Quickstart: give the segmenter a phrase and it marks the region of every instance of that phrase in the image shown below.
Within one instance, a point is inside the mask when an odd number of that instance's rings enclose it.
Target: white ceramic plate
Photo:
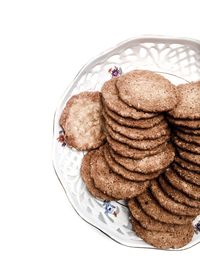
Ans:
[[[92,60],[81,69],[73,81],[67,89],[58,105],[55,115],[54,122],[53,149],[53,164],[57,175],[63,187],[70,202],[78,214],[87,222],[101,231],[114,240],[124,245],[131,247],[152,248],[152,247],[136,236],[131,229],[127,207],[124,202],[117,202],[105,203],[92,197],[86,188],[80,176],[80,168],[83,152],[78,152],[62,145],[57,139],[60,131],[59,122],[60,115],[67,101],[73,95],[85,91],[93,91],[100,90],[103,83],[107,80],[111,78],[108,70],[116,66],[121,68],[123,73],[135,69],[146,69],[160,72],[175,84],[178,84],[187,81],[194,81],[200,79],[200,41],[182,38],[174,38],[150,36],[145,37],[135,38],[126,41],[103,53],[99,56]],[[200,222],[198,227],[196,227],[196,233],[192,241],[182,249],[189,248],[200,242]],[[200,215],[193,224],[196,225],[200,219]]]

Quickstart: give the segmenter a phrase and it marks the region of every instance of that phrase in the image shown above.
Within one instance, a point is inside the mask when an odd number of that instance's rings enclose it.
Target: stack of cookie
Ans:
[[[114,173],[120,174],[123,178],[137,182],[140,181],[149,181],[159,176],[173,160],[175,154],[172,145],[168,142],[170,138],[170,130],[167,122],[164,117],[163,112],[171,109],[176,105],[177,101],[175,90],[172,84],[162,76],[149,71],[133,71],[114,79],[107,81],[102,88],[102,100],[103,106],[104,128],[107,140],[107,144],[104,149],[104,156],[109,167]]]
[[[165,171],[164,175],[160,176],[157,180],[152,182],[150,188],[144,193],[133,200],[129,200],[129,207],[133,218],[132,222],[133,228],[137,235],[144,239],[148,243],[160,248],[178,248],[184,246],[192,239],[194,231],[192,227],[192,222],[196,216],[200,214],[200,138],[199,134],[200,126],[199,122],[200,116],[200,82],[188,84],[177,86],[177,93],[179,101],[176,107],[168,113],[168,118],[172,126],[172,139],[177,151],[175,159],[171,166]]]
[[[194,233],[192,222],[196,216],[200,214],[200,201],[197,199],[193,199],[188,195],[185,194],[174,186],[174,176],[169,168],[165,173],[165,175],[162,175],[157,179],[151,182],[151,186],[147,191],[136,198],[129,200],[128,205],[131,213],[133,230],[143,239],[148,243],[158,248],[164,249],[173,248],[179,248],[184,246],[191,241]]]
[[[200,200],[200,81],[195,83],[191,83],[177,86],[177,92],[179,96],[179,102],[175,109],[169,112],[168,119],[173,125],[173,135],[172,139],[177,151],[175,159],[170,171],[167,176],[170,180],[174,187],[189,196],[191,200]]]

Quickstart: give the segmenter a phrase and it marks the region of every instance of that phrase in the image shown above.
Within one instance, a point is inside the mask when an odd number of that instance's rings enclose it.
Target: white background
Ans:
[[[102,235],[80,219],[70,205],[54,173],[51,162],[52,126],[54,111],[62,93],[84,63],[96,55],[119,42],[131,37],[143,34],[159,34],[200,38],[198,1],[148,1],[86,0],[82,1],[20,0],[0,0],[0,119],[1,126],[0,137],[0,151],[1,155],[0,174],[0,266],[5,267],[17,266],[24,267],[40,266],[57,267],[77,265],[98,266],[168,266],[172,265],[187,266],[198,264],[199,260],[198,254],[200,246],[181,252],[169,252],[154,250],[133,249],[122,246]]]

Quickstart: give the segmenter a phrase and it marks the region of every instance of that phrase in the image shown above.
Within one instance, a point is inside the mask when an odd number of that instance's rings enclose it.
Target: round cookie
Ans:
[[[163,144],[153,149],[149,150],[141,150],[132,148],[125,144],[118,142],[113,139],[108,135],[107,136],[107,140],[112,149],[117,153],[125,157],[130,157],[134,159],[141,159],[148,156],[153,155],[155,155],[161,152],[165,149],[166,145],[166,143]]]
[[[144,192],[147,187],[149,183],[147,182],[134,182],[123,178],[119,175],[111,171],[103,155],[103,153],[102,148],[95,153],[95,164],[91,165],[91,175],[94,180],[95,186],[103,192],[103,193],[113,197],[113,198],[120,199],[126,199],[134,197],[143,192]]]
[[[169,135],[163,136],[157,139],[150,140],[136,140],[130,139],[112,130],[112,128],[108,125],[105,126],[105,127],[108,133],[113,139],[117,141],[128,145],[133,148],[135,148],[141,150],[148,150],[153,149],[165,143],[169,140],[170,136]]]
[[[126,179],[132,180],[135,181],[145,181],[149,180],[154,179],[160,175],[161,171],[160,172],[156,172],[149,174],[145,174],[137,172],[133,172],[128,170],[116,162],[112,157],[109,151],[109,149],[107,145],[105,145],[104,148],[104,156],[108,165],[112,171],[122,176]]]
[[[190,183],[184,180],[172,169],[167,169],[165,173],[165,175],[170,183],[176,188],[181,191],[185,193],[191,197],[192,198],[197,199],[195,200],[200,200],[200,187],[196,185]]]
[[[132,225],[133,229],[138,236],[144,240],[144,241],[153,246],[160,249],[169,249],[171,248],[176,249],[181,248],[188,244],[192,239],[194,234],[194,229],[192,225],[192,224],[185,225],[185,227],[183,227],[181,231],[173,232],[165,232],[151,231],[147,230],[140,225],[134,218],[132,221]]]
[[[172,164],[173,168],[181,177],[189,182],[193,183],[200,186],[200,174],[197,173],[190,170],[190,171],[181,167],[181,166],[175,163]]]
[[[183,168],[190,171],[196,172],[200,174],[200,167],[198,165],[194,164],[190,163],[192,162],[187,162],[187,161],[177,156],[176,156],[174,160],[174,162],[181,166]]]
[[[114,78],[110,80],[104,83],[104,84],[101,91],[102,91],[102,96],[106,106],[111,110],[115,112],[121,116],[124,117],[135,119],[140,119],[151,118],[159,114],[155,113],[148,113],[141,111],[139,111],[131,107],[130,107],[119,98],[118,93],[116,86],[116,82],[118,78]]]
[[[113,198],[109,196],[108,196],[95,187],[94,182],[94,181],[91,176],[90,173],[91,164],[93,164],[93,160],[92,159],[96,152],[97,151],[91,151],[84,155],[81,166],[80,173],[82,178],[85,183],[86,187],[91,194],[92,195],[96,198],[99,198],[103,200],[112,200]]]
[[[197,165],[200,169],[200,154],[196,154],[181,150],[182,149],[177,149],[178,151],[179,156],[184,159],[192,163]]]
[[[138,196],[137,199],[145,213],[156,220],[162,222],[172,224],[184,225],[192,222],[193,218],[193,217],[190,216],[176,215],[169,212],[160,206],[160,205],[148,191],[146,191]]]
[[[129,158],[124,157],[117,154],[112,150],[110,148],[110,153],[114,160],[130,171],[140,172],[143,173],[147,174],[157,172],[162,170],[169,166],[170,164],[173,160],[175,156],[175,151],[172,145],[171,144],[167,144],[164,150],[158,154],[147,157],[144,158],[140,160],[136,160]]]
[[[186,225],[180,225],[163,223],[156,220],[146,214],[142,209],[139,203],[136,198],[135,198],[128,200],[128,207],[130,211],[132,216],[140,223],[142,227],[148,230],[162,232],[174,232],[182,230],[185,226]]]
[[[173,109],[176,105],[178,100],[176,94],[175,87],[166,79],[162,76],[156,73],[151,71],[141,70],[136,70],[125,74],[119,77],[116,83],[118,89],[119,97],[126,103],[130,106],[133,106],[134,108],[148,112],[160,112],[167,111]]]
[[[200,210],[200,201],[196,200],[195,200],[191,198],[185,194],[178,190],[170,184],[170,183],[166,178],[164,179],[159,179],[159,183],[164,192],[173,199],[178,202],[186,205],[192,207],[199,208]]]
[[[178,127],[178,130],[184,133],[188,133],[187,134],[200,136],[200,129],[196,129],[195,131],[195,129],[191,129],[184,127]]]
[[[178,85],[176,89],[179,100],[178,103],[174,109],[169,112],[170,115],[175,118],[184,119],[200,119],[200,81],[196,82]]]
[[[101,114],[102,107],[100,97],[100,92],[84,92],[77,95],[71,97],[67,103],[63,111],[59,122],[64,131],[65,135],[65,141],[68,145],[77,149],[78,150],[87,150],[96,148],[100,146],[105,140],[105,136],[102,129]]]
[[[183,140],[176,136],[175,136],[172,138],[174,143],[178,148],[191,152],[200,154],[200,144],[199,146],[191,143],[189,143]]]
[[[191,129],[195,129],[195,130],[200,128],[200,120],[195,120],[179,119],[175,119],[169,116],[167,116],[168,121],[172,124],[176,126],[180,126],[183,127],[181,126]]]
[[[195,208],[187,206],[183,204],[177,202],[172,199],[165,193],[163,191],[159,183],[155,180],[154,179],[151,183],[151,191],[153,195],[160,205],[165,209],[174,214],[180,215],[195,216],[199,215],[200,213],[200,209]],[[160,179],[164,179],[160,177],[159,180],[160,182]]]
[[[131,118],[125,118],[110,110],[104,105],[104,110],[107,115],[118,123],[125,126],[136,128],[151,128],[156,125],[160,123],[163,119],[164,121],[164,116],[161,114],[156,116],[152,118],[146,119],[135,120]]]
[[[164,136],[169,135],[169,130],[167,122],[164,120],[159,124],[151,128],[147,129],[130,128],[130,127],[123,126],[117,123],[113,120],[104,112],[103,111],[103,115],[105,119],[105,123],[109,125],[112,129],[112,130],[117,132],[131,139],[138,140],[152,139],[156,139],[161,137]]]
[[[189,143],[194,144],[198,146],[200,146],[200,136],[188,134],[177,130],[176,132],[175,132],[178,137],[183,140]]]

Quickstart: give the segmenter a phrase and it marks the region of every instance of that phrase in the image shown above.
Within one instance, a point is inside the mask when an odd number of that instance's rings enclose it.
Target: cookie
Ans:
[[[200,169],[200,154],[196,154],[181,150],[182,149],[177,149],[178,151],[179,156],[184,159],[187,160],[187,161],[197,165]]]
[[[175,134],[181,139],[188,143],[194,144],[198,146],[200,146],[200,136],[195,135],[191,134],[193,135],[186,133],[182,132],[177,130],[176,132],[175,130]]]
[[[160,123],[163,119],[164,121],[164,116],[161,114],[156,116],[152,118],[146,119],[141,119],[137,120],[130,118],[123,117],[114,112],[110,110],[105,106],[103,107],[106,114],[115,121],[120,124],[124,126],[126,126],[136,128],[151,128],[156,125]]]
[[[147,182],[134,182],[123,178],[119,175],[111,171],[111,170],[105,160],[102,149],[99,149],[95,154],[95,164],[91,165],[91,175],[94,180],[95,187],[96,187],[100,190],[105,194],[111,196],[116,199],[126,199],[134,197],[143,192],[144,192],[147,187],[149,183]]]
[[[154,219],[161,222],[172,224],[184,225],[192,222],[193,218],[194,217],[189,216],[177,215],[173,214],[170,212],[164,209],[154,198],[149,191],[146,191],[138,196],[137,199],[145,213],[147,214]]]
[[[163,208],[174,214],[180,215],[195,216],[199,215],[200,213],[200,209],[199,209],[192,207],[187,206],[183,204],[177,202],[169,197],[162,189],[158,181],[162,180],[163,180],[163,177],[159,177],[159,180],[157,181],[155,180],[154,179],[151,183],[151,191],[154,197]],[[164,187],[164,184],[163,185]]]
[[[95,187],[94,182],[94,181],[91,176],[90,173],[91,164],[95,164],[94,163],[92,159],[96,152],[97,151],[91,151],[84,155],[81,166],[80,173],[82,178],[85,183],[86,187],[93,197],[94,196],[95,198],[99,198],[103,200],[112,200],[113,198],[109,196],[108,196]]]
[[[170,183],[177,189],[185,193],[191,197],[192,198],[197,199],[195,200],[200,200],[200,187],[196,185],[190,183],[183,179],[171,168],[170,168],[166,170],[165,175]]]
[[[100,92],[84,92],[77,95],[71,97],[67,103],[63,111],[59,122],[64,131],[65,141],[70,147],[74,147],[78,150],[88,150],[96,148],[100,146],[105,140],[105,136],[102,129],[101,114],[102,107],[100,99]]]
[[[175,135],[172,139],[175,145],[179,148],[185,150],[189,152],[197,153],[200,154],[200,145],[193,144],[185,141],[176,136]]]
[[[196,200],[195,200],[191,198],[185,194],[178,190],[170,184],[170,182],[165,178],[166,179],[161,179],[160,178],[159,183],[164,192],[173,199],[177,202],[184,204],[188,206],[198,208],[200,209],[200,201]]]
[[[187,170],[195,172],[200,174],[200,167],[198,165],[194,164],[192,164],[192,163],[185,160],[177,156],[176,156],[174,160],[174,162],[181,166],[183,168]]]
[[[200,119],[200,81],[196,82],[178,85],[176,89],[178,96],[179,100],[178,103],[175,108],[169,112],[170,116],[180,119]]]
[[[147,112],[161,112],[171,110],[176,106],[178,101],[176,93],[175,88],[170,82],[162,76],[156,73],[151,71],[141,70],[136,70],[125,74],[119,77],[116,83],[118,89],[119,97],[126,103],[130,106],[132,106],[137,109]]]
[[[112,130],[117,132],[131,139],[138,140],[152,139],[156,139],[161,137],[164,136],[169,135],[169,130],[167,122],[165,120],[163,121],[159,124],[151,128],[147,129],[142,129],[126,127],[121,125],[117,123],[113,120],[104,112],[103,111],[103,115],[105,119],[105,123],[109,125],[112,129]]]
[[[150,174],[145,174],[137,172],[133,172],[128,170],[121,165],[116,162],[111,155],[109,151],[108,145],[107,147],[105,144],[104,149],[104,156],[108,165],[112,171],[122,176],[127,179],[135,181],[145,181],[149,180],[154,179],[160,175],[161,171],[152,173]]]
[[[136,140],[130,139],[112,130],[112,128],[108,125],[105,126],[105,127],[108,133],[113,139],[117,141],[128,145],[133,148],[135,148],[141,150],[148,150],[153,149],[165,143],[169,140],[170,136],[168,135],[160,137],[161,138],[150,140],[152,139],[146,140]]]
[[[107,136],[107,140],[109,144],[114,151],[120,155],[124,156],[125,157],[130,157],[134,159],[141,159],[148,156],[153,155],[155,155],[161,152],[165,149],[166,145],[166,143],[163,144],[153,149],[149,150],[142,150],[131,148],[131,147],[127,145],[114,140],[108,134]]]
[[[167,120],[172,124],[176,126],[180,126],[183,127],[181,126],[191,129],[195,129],[195,130],[200,128],[200,120],[196,120],[180,119],[175,119],[169,116],[167,116]]]
[[[172,164],[174,170],[184,179],[191,183],[193,183],[200,186],[200,174],[197,173],[190,170],[190,171],[181,167],[181,166],[175,163],[173,163],[173,166]]]
[[[185,226],[186,225],[180,225],[163,223],[156,220],[146,214],[142,209],[138,201],[137,202],[137,198],[133,198],[128,201],[128,207],[130,211],[132,216],[139,222],[142,227],[146,229],[151,231],[166,232],[174,232],[182,230]]]
[[[158,115],[157,113],[147,113],[142,111],[138,111],[138,110],[131,107],[130,107],[119,98],[118,93],[116,86],[116,82],[118,78],[114,78],[106,82],[105,83],[102,88],[101,92],[102,92],[103,101],[104,101],[106,106],[111,110],[115,112],[121,116],[138,120],[139,119],[151,118]]]
[[[133,231],[141,238],[146,242],[151,245],[157,248],[162,249],[169,249],[171,248],[176,249],[181,248],[188,244],[192,239],[194,234],[194,229],[192,225],[192,224],[185,225],[180,231],[172,232],[166,232],[150,231],[144,228],[134,219],[133,218],[132,223]]]
[[[139,172],[147,174],[157,172],[166,168],[173,160],[175,155],[175,151],[172,145],[171,144],[167,144],[164,150],[158,154],[143,158],[144,159],[139,160],[135,160],[131,158],[128,158],[121,156],[110,149],[111,156],[113,157],[115,161],[130,171]]]
[[[195,129],[191,129],[184,127],[178,127],[178,130],[184,133],[188,133],[187,134],[200,136],[200,129],[196,129],[195,131]]]

